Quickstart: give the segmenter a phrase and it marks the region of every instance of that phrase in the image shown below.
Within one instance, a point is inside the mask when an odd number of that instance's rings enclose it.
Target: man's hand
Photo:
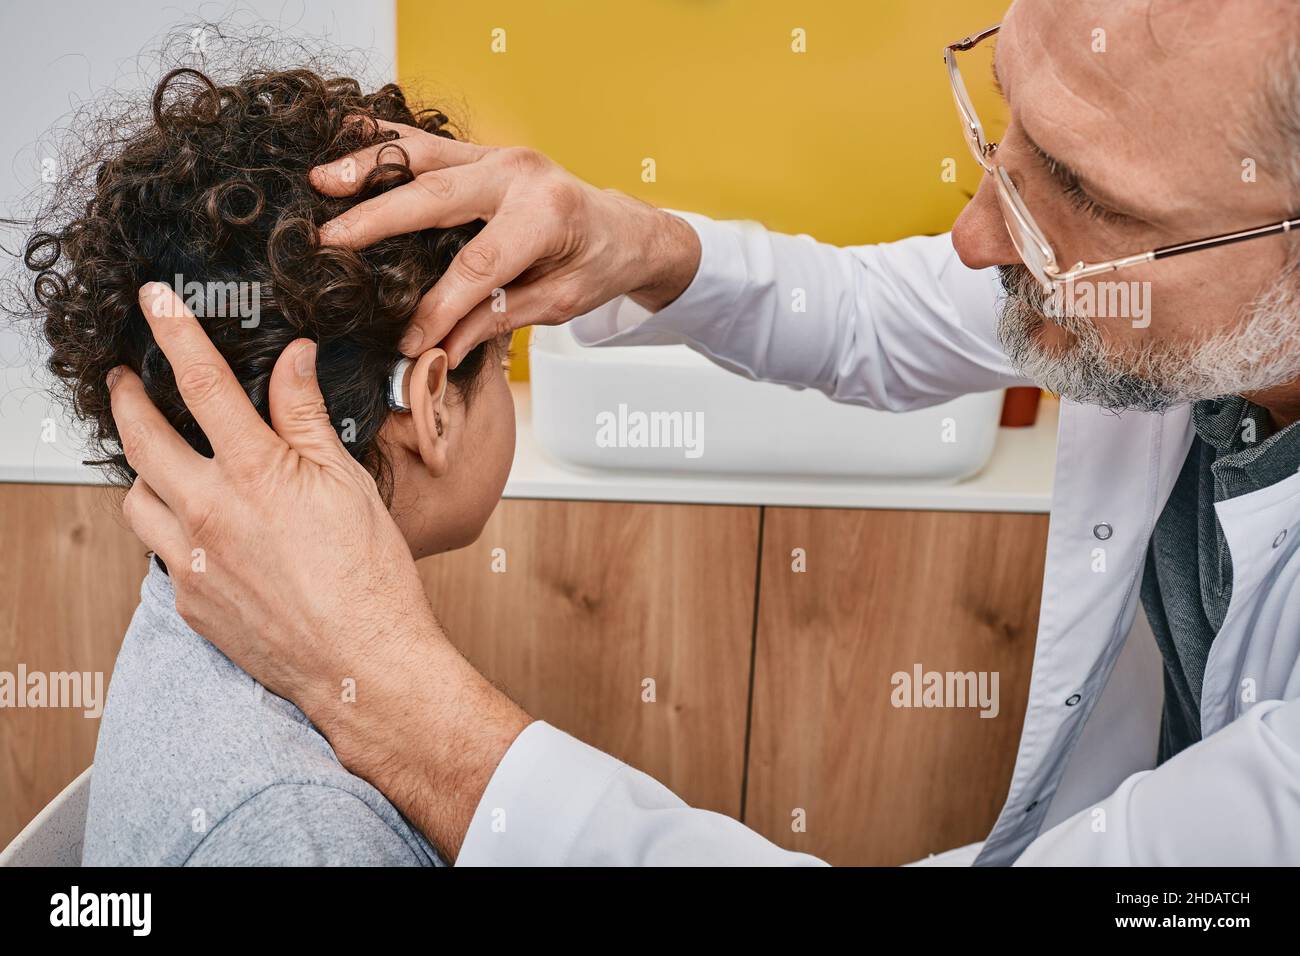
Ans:
[[[123,505],[135,534],[164,560],[177,594],[177,609],[190,625],[269,689],[296,702],[329,739],[344,766],[375,784],[448,856],[454,856],[490,775],[529,718],[472,668],[444,638],[426,598],[408,546],[384,506],[372,477],[348,454],[331,426],[315,375],[316,344],[304,339],[290,343],[273,368],[269,391],[272,429],[261,419],[222,357],[181,301],[167,285],[154,284],[141,289],[140,305],[173,371],[182,398],[215,451],[211,460],[192,450],[152,404],[137,374],[121,367],[109,375],[113,413],[127,459],[138,475]]]
[[[439,137],[403,124],[380,121],[381,127],[401,133],[399,139],[368,148],[313,170],[312,181],[320,191],[333,196],[352,195],[377,163],[401,161],[400,146],[416,179],[356,206],[321,228],[321,243],[363,248],[386,237],[428,228],[449,227],[483,218],[488,225],[459,252],[448,271],[424,297],[400,350],[411,357],[440,342],[454,367],[475,345],[528,324],[560,324],[625,293],[652,311],[668,305],[688,287],[698,268],[701,247],[693,229],[681,219],[614,191],[594,189],[534,151],[512,148],[490,148]]]

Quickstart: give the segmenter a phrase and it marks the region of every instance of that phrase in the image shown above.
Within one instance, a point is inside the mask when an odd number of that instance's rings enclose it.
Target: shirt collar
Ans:
[[[1192,419],[1197,435],[1215,451],[1212,471],[1222,487],[1231,490],[1223,497],[1230,497],[1269,486],[1300,471],[1300,422],[1277,431],[1267,410],[1239,396],[1231,396],[1222,399],[1201,401],[1193,404]]]

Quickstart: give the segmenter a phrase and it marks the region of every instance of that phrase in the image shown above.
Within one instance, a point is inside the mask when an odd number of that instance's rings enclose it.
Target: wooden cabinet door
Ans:
[[[985,838],[1008,790],[1027,699],[1038,613],[1048,520],[1042,515],[768,508],[764,518],[751,745],[744,822],[784,847],[810,852],[837,864],[897,864]],[[976,707],[898,707],[890,697],[905,686],[894,674],[913,675],[918,664],[923,672],[998,673],[998,714],[985,718]],[[801,548],[807,570],[795,571]]]
[[[1006,791],[1026,698],[1047,523],[1046,516],[766,509],[759,569],[760,508],[509,500],[502,503],[474,547],[420,562],[421,574],[448,633],[474,664],[534,714],[650,773],[694,805],[738,816],[777,842],[843,863],[897,863],[985,836]],[[105,488],[0,484],[0,670],[102,671],[106,682],[146,569],[145,551],[119,516],[116,491]],[[73,709],[0,709],[0,846],[92,760],[98,722]],[[934,671],[998,671],[1000,714],[984,720],[972,709],[892,708],[890,675],[917,664]],[[745,746],[751,667],[755,667],[749,775],[745,783]],[[806,554],[806,572],[790,568],[795,547]],[[802,811],[806,829],[792,830],[792,814]],[[761,584],[755,636],[755,580]]]
[[[691,804],[738,816],[741,798],[757,562],[759,508],[526,500],[502,501],[477,543],[466,550],[424,559],[419,565],[434,607],[451,638],[476,667],[534,715],[656,777]]]
[[[119,514],[120,491],[103,487],[0,484],[0,663],[0,669],[14,675],[23,664],[29,672],[88,672],[101,674],[104,694],[118,649],[136,605],[147,564],[146,551]],[[92,762],[100,720],[86,717],[84,708],[0,708],[0,848],[7,844],[50,800]]]

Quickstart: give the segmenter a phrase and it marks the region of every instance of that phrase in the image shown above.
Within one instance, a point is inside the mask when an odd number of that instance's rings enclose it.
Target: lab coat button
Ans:
[[[1072,694],[1065,702],[1066,707],[1072,707],[1079,703],[1081,699],[1081,695],[1077,694]]]
[[[1273,542],[1272,547],[1275,549],[1279,548],[1285,540],[1288,534],[1287,529],[1283,529],[1276,537]]]
[[[1037,799],[1027,805],[1024,812],[1028,813],[1034,810],[1038,806],[1039,802]]]
[[[1112,536],[1113,530],[1109,523],[1102,522],[1094,526],[1093,531],[1094,536],[1100,540],[1107,540]]]

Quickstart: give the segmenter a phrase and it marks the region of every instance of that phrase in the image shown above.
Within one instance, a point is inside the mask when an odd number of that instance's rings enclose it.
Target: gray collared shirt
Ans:
[[[1201,739],[1200,704],[1205,666],[1213,639],[1223,624],[1232,593],[1232,560],[1214,504],[1265,488],[1300,470],[1300,422],[1275,432],[1268,411],[1236,396],[1225,399],[1197,402],[1191,412],[1196,435],[1172,493],[1155,526],[1148,551],[1141,598],[1164,661],[1165,697],[1158,758],[1160,763]]]

